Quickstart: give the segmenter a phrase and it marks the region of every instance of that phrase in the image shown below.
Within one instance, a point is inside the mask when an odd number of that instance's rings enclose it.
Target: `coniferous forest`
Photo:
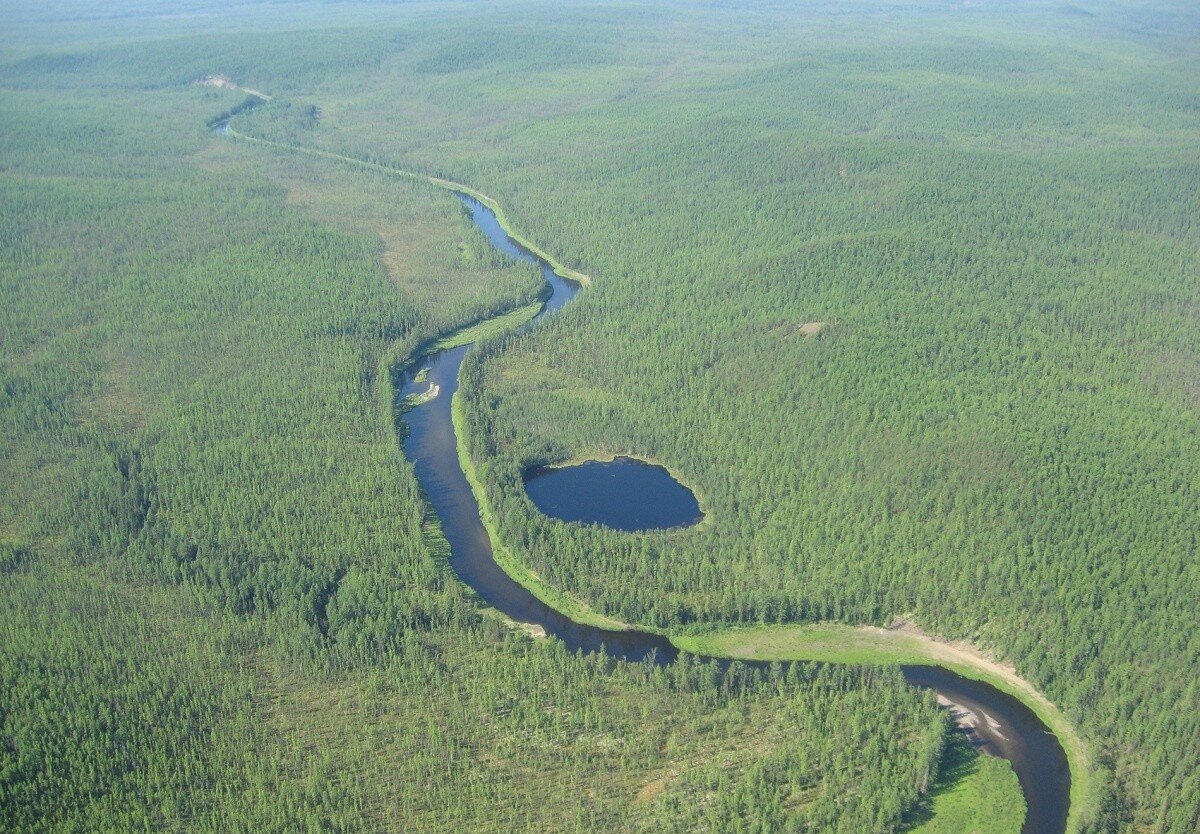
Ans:
[[[0,829],[18,831],[1019,831],[1023,812],[1011,769],[969,750],[929,693],[907,686],[893,666],[798,663],[726,668],[690,657],[666,667],[571,653],[484,606],[449,568],[447,543],[402,450],[396,380],[432,339],[542,298],[542,275],[493,251],[452,195],[389,168],[466,183],[497,200],[523,234],[593,282],[554,318],[477,344],[462,367],[463,441],[490,509],[492,535],[545,583],[603,616],[680,635],[739,625],[823,622],[884,626],[901,617],[950,640],[966,640],[1013,668],[1061,709],[1085,741],[1093,773],[1077,831],[1195,833],[1200,822],[1200,12],[1192,2],[822,3],[242,3],[73,0],[0,6]],[[523,491],[523,473],[541,464],[617,453],[660,461],[701,500],[706,520],[689,530],[633,535],[542,516]],[[232,137],[207,127],[234,111]]]

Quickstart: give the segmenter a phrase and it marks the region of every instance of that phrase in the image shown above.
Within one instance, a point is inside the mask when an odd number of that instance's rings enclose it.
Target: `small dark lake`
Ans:
[[[590,461],[565,467],[540,467],[527,473],[525,486],[528,495],[542,513],[561,520],[586,524],[598,524],[628,532],[676,528],[697,523],[704,516],[695,495],[672,476],[664,467],[627,457],[619,457],[611,461]]]

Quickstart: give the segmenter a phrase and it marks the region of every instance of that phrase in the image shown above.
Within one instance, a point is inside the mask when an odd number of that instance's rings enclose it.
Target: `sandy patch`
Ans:
[[[635,803],[639,804],[647,802],[652,800],[661,794],[665,789],[667,782],[667,778],[663,777],[651,781],[642,786],[638,791],[635,797]]]

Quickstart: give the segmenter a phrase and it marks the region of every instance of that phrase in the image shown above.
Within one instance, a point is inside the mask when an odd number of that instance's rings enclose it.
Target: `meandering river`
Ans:
[[[639,661],[651,658],[660,665],[674,662],[681,652],[664,636],[634,629],[615,631],[577,623],[540,601],[496,564],[487,531],[481,522],[479,505],[460,466],[451,409],[461,364],[471,345],[466,345],[422,357],[404,373],[398,399],[437,387],[438,396],[404,413],[407,432],[402,446],[440,521],[451,548],[451,565],[459,577],[487,603],[514,620],[539,626],[573,650],[605,653],[624,660]],[[902,665],[904,678],[912,685],[934,690],[980,750],[1009,760],[1016,772],[1028,807],[1022,834],[1064,834],[1068,814],[1071,782],[1067,757],[1058,739],[1025,703],[987,683],[970,679],[938,666]],[[456,191],[476,224],[495,248],[514,258],[537,264],[552,291],[532,324],[561,308],[578,293],[580,286],[558,275],[549,264],[510,238],[489,208],[465,192]],[[215,132],[376,169],[382,166],[326,152],[289,146],[233,133],[230,118],[265,103],[266,97],[249,91],[247,100],[208,123]],[[402,171],[393,172],[455,190],[455,183]],[[429,371],[418,384],[415,378],[423,368]],[[728,664],[726,659],[710,658],[719,664]]]
[[[426,390],[431,383],[440,387],[438,397],[406,412],[403,417],[408,429],[402,445],[443,527],[451,548],[451,564],[457,575],[487,603],[516,621],[537,625],[575,651],[603,651],[618,658],[637,661],[650,657],[660,664],[672,663],[680,651],[662,635],[634,630],[614,631],[577,623],[542,602],[512,578],[495,562],[489,537],[481,521],[479,506],[459,463],[457,441],[451,418],[451,401],[458,387],[458,372],[470,344],[426,356],[413,365],[404,377],[400,397]],[[941,667],[902,666],[905,679],[913,685],[934,690],[960,716],[960,726],[975,725],[967,732],[983,751],[1008,759],[1016,773],[1028,805],[1022,834],[1063,834],[1069,806],[1070,774],[1066,756],[1057,738],[1024,703],[987,683],[968,679]],[[538,264],[552,291],[535,322],[559,309],[577,294],[580,286],[559,276],[549,265],[509,238],[492,211],[469,195],[458,194],[478,227],[496,248],[514,258]],[[415,375],[428,367],[428,377],[418,384]]]

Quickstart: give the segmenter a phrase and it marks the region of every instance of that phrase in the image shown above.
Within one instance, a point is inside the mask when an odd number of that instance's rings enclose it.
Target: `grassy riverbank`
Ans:
[[[481,519],[490,539],[495,560],[509,576],[528,590],[541,601],[578,623],[610,630],[627,630],[633,628],[628,624],[596,612],[579,599],[559,591],[548,584],[522,562],[508,547],[503,544],[493,520],[493,514],[471,455],[463,440],[465,436],[462,398],[454,396],[451,410],[460,464],[479,505]]]
[[[541,310],[543,303],[539,301],[510,311],[466,327],[436,340],[420,352],[422,356],[472,343],[488,337],[502,333],[520,326],[532,320]]]
[[[955,733],[951,737],[942,756],[938,778],[925,798],[911,816],[908,834],[1019,834],[1023,824],[1025,803],[1016,774],[1005,760],[977,753],[964,738]]]

